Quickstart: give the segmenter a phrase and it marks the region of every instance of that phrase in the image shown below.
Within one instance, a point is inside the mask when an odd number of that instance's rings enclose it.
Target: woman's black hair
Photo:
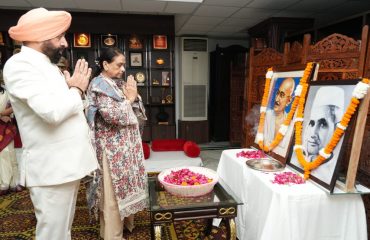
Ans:
[[[96,63],[96,68],[94,71],[93,78],[97,76],[102,72],[103,68],[103,62],[105,61],[109,63],[111,63],[114,59],[115,57],[119,55],[123,55],[123,52],[118,48],[114,47],[110,47],[108,48],[102,48],[101,51],[100,55],[97,60]]]

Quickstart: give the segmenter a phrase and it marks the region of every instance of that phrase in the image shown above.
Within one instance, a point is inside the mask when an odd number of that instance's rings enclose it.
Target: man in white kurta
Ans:
[[[71,15],[64,11],[49,11],[43,8],[32,9],[21,17],[16,26],[9,28],[9,36],[15,40],[23,42],[21,52],[10,58],[6,63],[4,69],[4,79],[18,124],[24,149],[20,166],[20,172],[21,184],[29,188],[37,219],[36,234],[36,240],[71,240],[71,231],[80,179],[93,171],[98,167],[95,153],[90,141],[89,130],[83,112],[84,107],[82,96],[87,87],[91,71],[84,60],[79,60],[76,65],[74,74],[71,76],[66,72],[62,74],[56,65],[63,51],[68,45],[64,35],[71,22]]]

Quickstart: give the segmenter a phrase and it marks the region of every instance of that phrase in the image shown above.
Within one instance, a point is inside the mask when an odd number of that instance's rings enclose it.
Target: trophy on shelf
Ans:
[[[152,85],[154,86],[158,86],[160,84],[159,80],[158,80],[154,78],[152,81]]]
[[[172,95],[168,95],[165,97],[166,103],[171,104],[169,103],[173,103],[173,99]]]
[[[170,84],[170,76],[168,71],[164,71],[163,73],[162,71],[162,86],[169,86]]]
[[[142,72],[138,72],[135,74],[135,78],[137,82],[138,87],[139,86],[143,86],[145,81],[145,74]]]

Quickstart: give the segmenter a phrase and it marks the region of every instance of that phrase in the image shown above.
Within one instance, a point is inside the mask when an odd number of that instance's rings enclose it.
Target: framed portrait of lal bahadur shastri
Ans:
[[[312,82],[308,91],[304,111],[304,118],[302,126],[302,148],[303,154],[307,162],[313,162],[317,157],[321,149],[325,148],[331,139],[338,123],[340,122],[351,100],[353,90],[358,81],[348,80],[332,81],[322,81]],[[335,186],[340,158],[344,155],[340,152],[343,150],[344,142],[347,138],[352,128],[353,118],[348,127],[330,155],[318,168],[311,170],[310,178],[325,189],[332,192]],[[292,153],[287,164],[302,173],[304,169],[299,162],[292,146]]]
[[[287,117],[292,108],[292,104],[295,98],[295,94],[294,92],[298,85],[305,71],[301,70],[299,71],[273,72],[271,79],[268,97],[268,102],[266,108],[263,130],[263,146],[269,146],[273,142],[282,124]],[[277,146],[272,149],[268,154],[285,164],[288,156],[288,151],[291,145],[294,126],[294,117],[290,123],[284,137]],[[257,137],[255,138],[255,146],[259,148]]]

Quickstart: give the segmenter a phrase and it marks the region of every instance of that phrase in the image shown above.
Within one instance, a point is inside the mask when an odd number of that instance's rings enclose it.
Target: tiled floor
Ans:
[[[203,162],[204,166],[204,167],[209,168],[215,170],[217,170],[218,163],[223,150],[202,150],[200,154],[200,156]]]
[[[240,147],[230,146],[229,142],[208,142],[210,143],[200,144],[199,145],[200,149],[201,148],[200,158],[201,157],[205,168],[206,167],[215,170],[217,170],[218,163],[222,153],[224,150],[232,148],[238,148]]]
[[[217,170],[218,163],[221,156],[223,150],[228,149],[228,146],[227,146],[222,143],[218,143],[214,144],[200,144],[201,149],[205,149],[201,151],[200,156],[203,162],[205,168],[206,167],[215,170]],[[17,159],[20,159],[20,157],[22,153],[21,149],[16,149]]]

